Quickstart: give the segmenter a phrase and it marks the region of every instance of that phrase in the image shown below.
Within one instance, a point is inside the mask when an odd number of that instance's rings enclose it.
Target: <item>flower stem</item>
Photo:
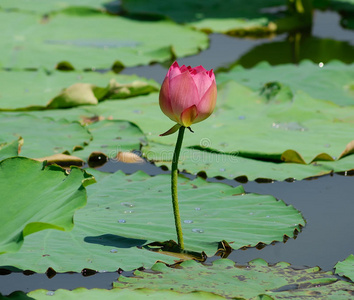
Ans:
[[[185,128],[184,126],[181,126],[179,130],[177,141],[175,148],[175,149],[172,162],[171,181],[171,186],[172,200],[175,223],[176,231],[177,232],[178,244],[179,245],[181,250],[185,249],[184,248],[183,234],[182,231],[180,215],[179,210],[177,190],[178,170],[178,162],[182,143],[184,134]]]

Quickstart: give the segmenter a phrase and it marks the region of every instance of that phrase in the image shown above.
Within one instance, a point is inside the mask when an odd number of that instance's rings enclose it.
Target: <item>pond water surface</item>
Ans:
[[[270,194],[301,211],[307,223],[296,239],[290,239],[285,243],[280,242],[267,246],[260,250],[254,248],[234,251],[227,257],[238,263],[243,264],[255,258],[262,258],[271,263],[282,261],[288,262],[295,266],[319,266],[325,270],[332,270],[337,262],[344,259],[354,252],[354,234],[352,230],[354,223],[353,213],[354,209],[353,193],[354,177],[334,174],[315,179],[290,182],[281,182],[265,183],[249,182],[242,184],[247,192]],[[252,39],[244,39],[215,34],[211,34],[211,48],[195,56],[179,59],[179,63],[194,66],[202,64],[206,69],[212,69],[226,68],[238,62],[245,67],[251,67],[264,60],[268,60],[271,64],[288,63],[297,63],[299,58],[283,53],[278,53],[279,45],[287,44],[287,48],[291,49],[291,38],[286,34],[279,35],[272,38]],[[14,291],[19,290],[26,292],[40,288],[55,290],[60,288],[73,289],[78,287],[97,288],[112,288],[112,281],[117,279],[119,273],[99,273],[92,276],[84,276],[78,273],[74,274],[57,274],[50,279],[44,274],[25,275],[21,273],[12,273],[5,275],[0,275],[0,293],[7,295]],[[316,11],[314,17],[314,25],[312,29],[312,34],[302,33],[303,42],[315,40],[318,44],[325,39],[342,43],[343,49],[347,49],[350,53],[339,53],[329,56],[325,48],[323,53],[317,53],[315,58],[312,53],[302,53],[300,58],[308,58],[317,63],[325,63],[331,59],[338,59],[350,64],[354,59],[354,31],[345,30],[339,26],[339,16],[333,12],[324,12]],[[161,83],[169,66],[155,65],[124,69],[121,74],[136,74],[147,78],[151,78]],[[120,169],[127,173],[131,173],[141,169],[152,175],[167,172],[149,164],[140,164],[136,165],[119,163],[106,163],[100,170],[114,172]],[[234,187],[241,183],[231,180],[222,180]],[[212,178],[208,181],[221,181]]]

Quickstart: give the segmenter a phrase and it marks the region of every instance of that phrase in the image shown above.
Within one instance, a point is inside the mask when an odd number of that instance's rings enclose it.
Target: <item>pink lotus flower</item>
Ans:
[[[176,125],[163,135],[170,134],[178,130],[180,126],[188,127],[195,123],[201,122],[211,115],[215,107],[217,95],[217,91],[215,77],[213,70],[207,71],[201,66],[192,68],[184,65],[180,67],[177,62],[174,62],[168,71],[161,88],[159,98],[159,102],[162,112],[172,120],[178,123]]]

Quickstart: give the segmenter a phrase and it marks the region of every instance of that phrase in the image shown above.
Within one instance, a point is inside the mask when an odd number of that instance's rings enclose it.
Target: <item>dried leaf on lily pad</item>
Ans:
[[[261,259],[257,259],[250,262],[245,266],[237,266],[233,261],[226,259],[215,260],[212,265],[204,265],[192,260],[182,262],[178,268],[169,267],[162,263],[156,263],[149,272],[136,270],[133,277],[120,276],[117,282],[113,282],[114,288],[127,289],[142,289],[147,288],[159,290],[172,290],[184,293],[188,293],[194,291],[212,292],[229,299],[287,299],[291,298],[301,299],[307,297],[315,296],[321,299],[326,299],[331,296],[335,299],[347,299],[354,293],[354,288],[353,284],[340,280],[330,272],[321,272],[318,267],[297,270],[292,268],[290,264],[282,262],[269,266],[267,262]],[[264,298],[267,294],[268,298]]]
[[[55,154],[53,155],[34,159],[41,162],[46,162],[46,165],[56,164],[62,167],[78,166],[81,167],[84,165],[84,161],[80,158],[75,156],[63,154]]]
[[[49,266],[58,271],[80,271],[84,268],[112,271],[119,269],[130,270],[143,266],[150,267],[157,259],[170,264],[180,260],[180,255],[165,254],[136,248],[155,242],[161,242],[176,239],[170,192],[170,175],[160,175],[151,177],[140,171],[128,176],[119,171],[111,175],[88,168],[87,172],[93,174],[98,183],[87,187],[88,199],[87,205],[75,213],[75,228],[69,233],[51,232],[30,235],[19,252],[0,256],[0,266],[9,265],[22,269],[28,269],[43,273]],[[304,226],[305,222],[300,212],[269,195],[245,194],[242,186],[235,188],[219,183],[209,183],[200,178],[192,181],[181,176],[178,183],[180,208],[186,250],[212,255],[218,250],[220,241],[225,240],[235,249],[245,246],[254,246],[260,242],[268,244],[275,240],[282,241],[285,235],[291,237]],[[41,248],[41,253],[34,250]],[[66,255],[61,255],[64,250]]]
[[[95,95],[93,91],[93,85],[85,83],[77,83],[63,90],[59,95],[55,97],[47,104],[47,108],[66,108],[73,107],[81,105],[98,105],[98,100]]]
[[[354,154],[354,140],[350,142],[349,142],[345,149],[344,150],[341,154],[339,158],[342,158],[349,155]]]
[[[0,214],[2,225],[0,231],[0,254],[18,251],[27,236],[45,229],[55,229],[63,231],[68,231],[72,229],[74,225],[73,220],[73,214],[79,208],[85,206],[86,202],[86,189],[83,187],[93,182],[88,180],[90,177],[86,172],[74,167],[68,175],[64,170],[57,166],[53,166],[45,167],[42,162],[38,162],[33,160],[21,157],[14,158],[9,158],[0,162],[0,188],[2,195]]]
[[[84,83],[77,83],[65,89],[57,96],[50,100],[46,107],[51,109],[58,108],[65,108],[74,107],[82,105],[97,105],[99,101],[102,101],[108,99],[124,99],[140,95],[148,94],[152,92],[156,92],[158,88],[142,81],[137,81],[127,84],[116,83],[114,79],[112,79],[107,87],[98,87],[92,84]]]

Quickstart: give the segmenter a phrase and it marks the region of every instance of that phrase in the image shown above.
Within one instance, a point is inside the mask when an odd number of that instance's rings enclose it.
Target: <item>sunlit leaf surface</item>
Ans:
[[[8,10],[16,10],[42,14],[54,12],[59,11],[73,7],[91,8],[92,9],[104,10],[104,4],[109,3],[109,0],[57,0],[47,1],[39,0],[23,1],[1,0],[0,4],[0,8]]]
[[[86,191],[83,186],[85,178],[89,177],[81,169],[73,168],[68,176],[62,168],[55,166],[44,167],[43,163],[20,157],[16,158],[10,158],[0,162],[0,189],[2,194],[0,204],[0,216],[2,223],[0,230],[0,249],[1,259],[5,252],[16,252],[21,246],[25,237],[32,234],[45,229],[55,229],[63,231],[70,231],[73,227],[73,214],[79,208],[83,207],[86,203]]]
[[[0,33],[0,37],[3,42],[0,63],[4,68],[35,68],[44,67],[50,70],[54,69],[60,62],[68,62],[76,69],[105,69],[112,68],[115,64],[121,66],[134,66],[146,64],[153,62],[164,62],[176,56],[180,57],[197,53],[208,46],[208,38],[206,34],[176,24],[170,21],[159,21],[155,22],[141,21],[98,13],[93,13],[79,16],[70,14],[56,14],[43,19],[39,15],[14,12],[6,12],[0,11],[0,27],[4,29]],[[154,33],[153,37],[145,32]]]
[[[89,145],[84,148],[83,150],[75,151],[74,154],[86,160],[92,152],[103,152],[108,158],[116,159],[120,152],[128,152],[134,150],[139,150],[141,144],[146,144],[147,142],[145,136],[139,127],[130,122],[118,120],[103,120],[98,122],[95,122],[87,126],[87,128],[93,136],[93,138]]]
[[[350,255],[343,261],[338,262],[335,266],[335,272],[341,276],[344,276],[354,281],[354,255]]]
[[[109,290],[99,289],[92,289],[79,288],[72,290],[67,290],[61,289],[54,291],[42,290],[44,289],[33,291],[27,294],[20,292],[16,292],[8,297],[2,297],[2,299],[20,300],[28,299],[27,297],[38,300],[47,299],[49,297],[52,299],[66,299],[70,300],[83,299],[103,299],[112,300],[119,299],[132,300],[153,299],[192,300],[207,299],[205,300],[214,299],[224,299],[224,297],[212,293],[204,292],[193,292],[187,294],[171,290],[167,291],[158,291],[150,289],[131,290],[129,289],[113,289]]]
[[[299,65],[287,64],[276,66],[272,66],[264,62],[256,67],[247,70],[240,66],[233,67],[229,72],[219,73],[216,81],[220,84],[226,81],[231,80],[238,82],[259,92],[265,89],[267,84],[273,83],[273,95],[269,94],[271,92],[268,88],[268,97],[274,97],[281,91],[281,85],[289,87],[292,94],[296,94],[296,91],[301,90],[307,93],[315,99],[328,100],[342,106],[349,105],[354,105],[354,65],[347,65],[336,61],[326,64],[316,64],[309,61],[302,61]],[[340,113],[337,118],[341,118]],[[264,53],[264,49],[261,51]]]
[[[1,129],[0,134],[0,140],[11,141],[15,138],[22,137],[23,139],[23,145],[20,152],[21,156],[25,156],[33,158],[38,158],[58,153],[62,153],[66,151],[70,153],[74,150],[75,147],[82,147],[88,144],[91,138],[90,132],[77,122],[69,122],[64,119],[54,121],[52,118],[40,118],[20,113],[9,115],[5,113],[0,113],[0,125]]]
[[[54,71],[50,74],[41,69],[39,70],[30,72],[26,71],[0,71],[0,81],[3,83],[1,92],[0,105],[0,110],[21,110],[26,109],[30,110],[48,108],[62,108],[73,107],[85,104],[95,104],[106,99],[123,99],[142,94],[146,94],[158,90],[158,84],[152,80],[148,80],[134,75],[118,75],[111,72],[102,73],[94,72],[70,72]],[[70,87],[74,95],[68,100],[64,103],[63,95],[71,96],[62,91]],[[79,84],[84,85],[81,89]]]
[[[261,295],[267,295],[271,297],[266,299],[303,299],[313,296],[320,299],[348,299],[354,290],[353,285],[347,282],[340,281],[330,272],[323,272],[317,267],[299,270],[292,269],[290,264],[283,262],[270,266],[263,260],[259,259],[251,261],[248,266],[235,266],[235,262],[226,259],[216,261],[210,266],[206,266],[194,261],[187,261],[182,263],[180,268],[172,268],[168,267],[162,263],[155,264],[152,268],[155,273],[151,272],[137,271],[134,272],[135,277],[129,277],[119,276],[118,282],[114,282],[114,287],[134,289],[147,288],[159,290],[168,290],[172,288],[175,291],[186,293],[194,291],[200,291],[213,292],[217,294],[228,298],[247,299],[264,299]]]
[[[22,141],[21,139],[10,142],[4,142],[0,143],[0,161],[6,158],[7,158],[19,155],[18,154],[19,145]]]

